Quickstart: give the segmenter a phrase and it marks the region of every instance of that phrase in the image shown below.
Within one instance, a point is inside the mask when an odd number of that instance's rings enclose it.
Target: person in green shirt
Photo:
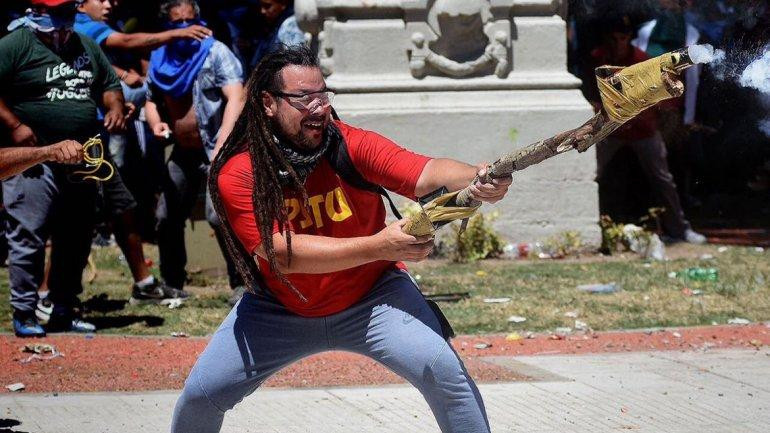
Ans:
[[[6,126],[10,146],[45,146],[66,140],[84,143],[104,126],[110,132],[124,129],[123,97],[118,79],[104,53],[92,40],[73,31],[77,0],[29,0],[30,8],[26,16],[17,22],[11,33],[0,40],[0,125]],[[53,306],[47,329],[51,331],[93,332],[95,327],[80,318],[78,312],[79,301],[77,295],[82,292],[82,272],[87,262],[95,220],[97,184],[91,181],[78,180],[71,167],[50,160],[3,181],[3,201],[8,214],[7,237],[9,249],[9,273],[14,332],[21,337],[44,336],[45,332],[38,322],[35,314],[38,298],[37,290],[44,276],[46,240],[51,239],[50,275],[48,285]],[[102,126],[96,119],[97,106],[102,106],[105,113]]]

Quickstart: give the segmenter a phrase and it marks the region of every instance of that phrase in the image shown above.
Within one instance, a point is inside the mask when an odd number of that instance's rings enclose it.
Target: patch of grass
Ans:
[[[137,335],[169,335],[173,332],[184,332],[190,335],[206,335],[212,333],[230,310],[227,300],[231,293],[225,277],[209,277],[200,273],[191,275],[190,287],[185,288],[193,294],[194,298],[186,302],[181,308],[173,309],[158,305],[128,305],[132,281],[129,270],[117,246],[92,249],[92,261],[96,268],[96,276],[91,283],[84,283],[84,293],[80,295],[86,309],[86,319],[96,324],[101,333],[115,333]],[[11,309],[6,301],[0,304],[0,315],[9,319],[0,321],[0,331],[11,332],[10,319]],[[0,296],[9,299],[8,272],[0,272]],[[156,247],[147,245],[144,252],[158,264]],[[152,272],[158,271],[156,266]]]
[[[632,256],[624,258],[592,256],[570,261],[512,261],[500,260],[458,264],[435,260],[409,266],[414,275],[420,275],[421,290],[431,293],[470,292],[472,297],[455,303],[440,303],[457,333],[463,334],[553,330],[557,327],[574,327],[574,318],[565,317],[566,312],[575,311],[592,329],[601,330],[671,326],[689,326],[722,323],[733,317],[742,317],[755,321],[770,320],[770,253],[735,247],[721,254],[714,246],[694,247],[679,245],[668,250],[674,260],[647,264]],[[172,310],[158,305],[132,306],[128,304],[131,281],[127,266],[122,262],[118,248],[99,248],[92,254],[98,272],[93,282],[87,284],[81,298],[89,308],[87,317],[101,328],[100,332],[142,335],[167,335],[178,330],[194,336],[211,334],[230,310],[227,301],[230,292],[225,275],[192,274],[189,288],[194,297],[181,308]],[[687,281],[669,278],[668,273],[695,266],[714,267],[719,270],[719,281]],[[578,284],[617,282],[623,291],[605,295],[593,295],[575,290]],[[0,330],[10,332],[10,306],[4,301],[0,306]],[[8,299],[8,272],[0,272],[0,295]],[[487,304],[482,301],[488,297],[511,297],[511,302],[503,304]],[[519,324],[508,323],[507,318],[512,315],[524,316],[529,320]],[[697,257],[705,252],[715,256],[715,260],[703,261]],[[688,296],[682,292],[686,288],[703,293],[698,296]],[[157,249],[148,246],[147,254],[157,261]]]
[[[770,271],[769,252],[757,252],[752,248],[732,248],[720,254],[714,246],[701,247],[688,253],[689,246],[677,246],[672,249],[682,250],[679,258],[666,262],[646,263],[635,258],[608,261],[598,257],[577,261],[486,261],[462,265],[429,263],[410,266],[412,272],[421,276],[422,289],[433,294],[468,290],[472,297],[457,303],[442,303],[441,306],[458,333],[500,333],[525,330],[540,331],[562,326],[574,327],[575,318],[564,317],[566,312],[576,311],[580,319],[596,330],[639,328],[665,326],[691,326],[725,322],[730,318],[738,316],[757,321],[770,319],[770,288],[765,277]],[[687,281],[669,278],[668,273],[695,266],[719,268],[719,281]],[[575,287],[581,284],[617,282],[623,290],[613,294],[600,295],[579,292]],[[512,302],[504,304],[485,304],[483,298],[510,297]],[[507,318],[512,315],[524,316],[529,320],[518,324],[508,323]],[[703,261],[697,258],[701,253],[711,253],[715,260]],[[685,287],[702,295],[689,296],[682,292]],[[484,271],[479,277],[477,271]]]

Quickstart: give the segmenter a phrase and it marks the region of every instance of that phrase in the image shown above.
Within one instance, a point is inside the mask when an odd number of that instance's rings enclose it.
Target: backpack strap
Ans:
[[[391,197],[383,187],[370,182],[363,177],[354,165],[349,154],[345,140],[342,136],[338,143],[333,143],[326,155],[332,167],[337,174],[350,185],[358,189],[376,193],[386,198],[395,217],[400,220],[402,217]],[[333,108],[332,111],[332,117],[336,120],[340,120]]]

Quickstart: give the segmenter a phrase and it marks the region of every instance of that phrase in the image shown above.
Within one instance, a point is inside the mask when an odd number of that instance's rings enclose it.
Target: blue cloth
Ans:
[[[27,27],[35,31],[38,31],[46,33],[58,29],[69,28],[73,26],[73,21],[69,18],[63,18],[56,15],[43,14],[35,12],[30,9],[25,15],[10,22],[7,28],[9,32],[13,31],[20,27]]]
[[[442,335],[439,320],[407,273],[396,270],[385,272],[364,299],[345,310],[325,317],[302,317],[287,311],[283,305],[265,295],[246,293],[221,324],[191,371],[175,407],[171,429],[175,433],[208,433],[220,431],[225,412],[257,389],[268,377],[293,362],[315,353],[332,350],[348,351],[366,356],[382,364],[414,385],[426,399],[442,432],[488,433],[490,429],[481,395],[456,353]]]
[[[194,108],[200,136],[207,154],[210,158],[214,148],[222,122],[226,100],[224,99],[221,89],[226,86],[243,82],[243,68],[235,54],[224,44],[215,40],[192,86],[192,103]],[[166,93],[156,85],[151,74],[148,78],[148,87],[147,100],[163,103],[163,95],[156,92]]]
[[[153,83],[164,92],[175,98],[179,98],[191,91],[196,78],[208,56],[209,52],[215,41],[211,36],[201,41],[190,39],[179,40],[165,45],[153,51],[150,58],[149,76]],[[177,28],[187,27],[193,23],[187,22]]]
[[[100,21],[93,20],[89,15],[82,13],[78,13],[75,19],[74,30],[77,32],[89,37],[94,40],[97,44],[102,45],[105,40],[116,31],[105,23]]]

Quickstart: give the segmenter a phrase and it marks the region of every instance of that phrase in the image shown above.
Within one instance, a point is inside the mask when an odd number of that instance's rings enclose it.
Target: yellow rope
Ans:
[[[462,220],[471,217],[480,206],[461,207],[459,206],[446,206],[446,204],[452,201],[459,191],[442,195],[430,202],[422,208],[422,212],[411,219],[404,228],[404,232],[416,236],[425,236],[435,233],[434,223],[449,221]]]
[[[91,138],[83,145],[84,159],[86,167],[93,167],[93,169],[73,171],[72,174],[83,175],[83,180],[107,181],[114,176],[115,171],[114,166],[104,159],[104,147],[100,135],[96,135],[95,137]],[[101,177],[93,174],[100,170],[102,166],[106,166],[109,170],[109,174]],[[93,148],[98,149],[93,156],[91,153],[91,149]]]

